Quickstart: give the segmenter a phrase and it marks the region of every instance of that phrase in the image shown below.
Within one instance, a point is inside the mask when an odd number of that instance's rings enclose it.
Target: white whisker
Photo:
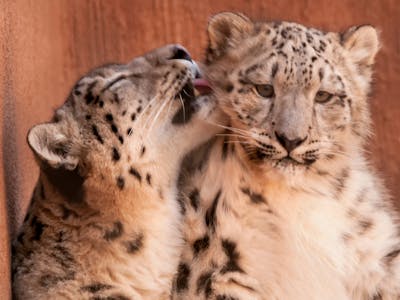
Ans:
[[[171,100],[172,102],[172,99],[170,99],[168,100],[163,102],[163,103],[157,113],[153,119],[152,123],[151,123],[149,128],[148,131],[152,131],[151,130],[153,127],[155,123],[166,106]]]

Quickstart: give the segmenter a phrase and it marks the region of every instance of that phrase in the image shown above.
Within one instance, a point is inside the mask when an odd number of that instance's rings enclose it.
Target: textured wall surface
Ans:
[[[180,43],[186,46],[196,59],[201,59],[206,41],[205,29],[208,17],[214,13],[222,11],[241,11],[255,19],[290,20],[327,30],[340,31],[354,24],[372,24],[380,28],[383,46],[377,60],[375,86],[371,101],[375,127],[375,135],[368,150],[378,171],[384,176],[395,200],[400,198],[400,155],[398,151],[400,144],[400,39],[400,6],[397,0],[318,1],[262,0],[243,1],[235,0],[170,0],[134,0],[130,1],[82,0],[0,0],[0,147],[1,166],[0,174],[0,299],[9,299],[9,234],[14,235],[17,227],[23,218],[38,172],[32,156],[25,142],[28,129],[34,124],[48,120],[54,109],[62,103],[75,80],[89,68],[107,62],[125,62],[149,49],[168,43]]]

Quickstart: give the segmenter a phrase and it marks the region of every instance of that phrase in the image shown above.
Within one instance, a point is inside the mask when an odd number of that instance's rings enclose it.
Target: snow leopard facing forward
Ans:
[[[195,99],[192,82],[195,69],[188,53],[181,46],[171,45],[153,51],[126,64],[118,64],[97,68],[78,81],[64,105],[57,110],[52,121],[32,128],[28,135],[28,142],[34,153],[40,167],[40,175],[24,225],[14,244],[13,259],[13,291],[15,299],[105,299],[110,300],[169,299],[171,283],[177,267],[181,245],[179,205],[176,198],[176,183],[181,160],[188,151],[214,134],[213,127],[202,121],[212,113],[213,103],[202,97]]]
[[[371,70],[379,45],[376,29],[370,26],[353,27],[342,34],[322,31],[287,22],[252,22],[246,16],[230,13],[223,13],[213,17],[208,26],[209,45],[206,62],[205,74],[213,87],[220,106],[231,121],[225,133],[193,156],[191,162],[199,160],[198,166],[190,165],[182,177],[181,185],[185,207],[185,246],[174,287],[174,299],[211,299],[220,300],[255,299],[304,300],[319,299],[389,300],[400,299],[400,240],[396,217],[384,187],[369,165],[364,153],[365,142],[370,132],[370,115],[367,98],[370,88]]]

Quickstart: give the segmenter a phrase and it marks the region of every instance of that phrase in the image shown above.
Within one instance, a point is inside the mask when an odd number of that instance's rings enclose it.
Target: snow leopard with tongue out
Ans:
[[[176,185],[181,161],[187,152],[214,135],[216,130],[203,120],[214,116],[214,103],[206,97],[195,97],[192,83],[196,68],[187,51],[179,45],[170,45],[155,50],[135,59],[127,64],[115,64],[97,68],[79,80],[72,90],[66,102],[55,113],[53,121],[35,126],[28,133],[28,142],[40,167],[40,174],[25,221],[13,246],[13,293],[15,299],[73,299],[112,300],[169,299],[172,280],[176,270],[182,243],[180,227],[181,221]]]
[[[223,13],[212,17],[208,27],[209,42],[204,70],[220,106],[230,123],[225,132],[191,156],[181,177],[182,201],[184,205],[184,238],[186,242],[173,289],[174,299],[242,300],[247,299],[290,300],[400,300],[400,237],[397,218],[385,188],[369,164],[364,152],[371,125],[371,120],[367,97],[370,90],[371,70],[379,45],[377,32],[371,25],[353,27],[342,33],[326,32],[289,22],[253,22],[243,15],[231,13]]]

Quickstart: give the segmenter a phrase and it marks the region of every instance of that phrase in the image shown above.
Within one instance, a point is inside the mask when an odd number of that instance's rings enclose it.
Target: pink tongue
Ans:
[[[206,79],[202,78],[196,78],[198,79],[194,79],[193,82],[194,87],[198,90],[200,94],[204,95],[205,94],[210,94],[212,91],[212,89],[209,82]]]

